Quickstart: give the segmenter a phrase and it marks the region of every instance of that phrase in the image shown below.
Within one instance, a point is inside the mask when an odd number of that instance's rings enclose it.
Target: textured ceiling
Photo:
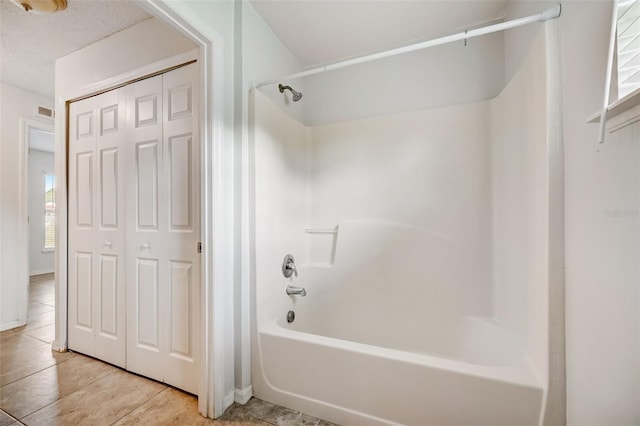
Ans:
[[[4,82],[52,97],[54,96],[54,64],[55,60],[148,18],[151,16],[129,0],[118,1],[110,0],[68,0],[68,6],[66,10],[49,15],[38,15],[26,13],[8,0],[0,0],[0,80]]]
[[[251,0],[252,5],[288,49],[306,66],[325,63],[446,35],[504,18],[510,0],[493,1],[489,0],[462,1],[444,0],[414,0],[408,1],[396,0]]]

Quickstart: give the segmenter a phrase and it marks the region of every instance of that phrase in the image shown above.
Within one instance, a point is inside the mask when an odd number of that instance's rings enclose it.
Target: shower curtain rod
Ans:
[[[304,77],[363,63],[444,44],[456,41],[464,40],[536,22],[544,22],[548,20],[558,18],[561,13],[561,4],[558,4],[541,13],[500,23],[455,34],[389,50],[337,62],[303,71],[276,79],[263,81],[255,84],[257,88],[287,80]]]

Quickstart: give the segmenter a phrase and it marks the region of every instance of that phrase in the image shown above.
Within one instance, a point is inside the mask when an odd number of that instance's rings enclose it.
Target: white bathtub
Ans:
[[[291,283],[307,288],[307,297],[287,296],[284,291],[287,281],[276,282],[279,288],[271,291],[259,309],[264,315],[257,327],[253,365],[254,395],[340,424],[374,424],[508,426],[538,425],[542,410],[544,388],[527,360],[524,338],[516,336],[485,315],[486,303],[475,298],[480,278],[463,268],[454,269],[446,260],[472,262],[474,254],[439,236],[389,224],[346,223],[339,226],[334,263],[322,265],[306,264]],[[400,259],[396,250],[388,250],[397,240],[406,249]],[[286,320],[288,310],[295,311],[295,321],[289,324]],[[427,259],[437,259],[430,266]]]
[[[299,331],[296,322],[306,314],[298,308],[294,324],[287,324],[284,316],[279,320],[265,326],[259,332],[259,349],[261,360],[260,377],[253,377],[256,396],[341,424],[373,424],[509,426],[537,425],[541,411],[543,394],[542,387],[524,358],[508,360],[501,353],[500,348],[510,346],[498,329],[485,322],[470,319],[465,326],[451,333],[463,331],[466,336],[456,336],[465,341],[476,332],[494,341],[483,341],[482,347],[490,346],[497,357],[492,360],[486,351],[475,352],[467,345],[467,350],[459,350],[450,356],[405,351]],[[441,342],[433,347],[446,347],[447,343]]]

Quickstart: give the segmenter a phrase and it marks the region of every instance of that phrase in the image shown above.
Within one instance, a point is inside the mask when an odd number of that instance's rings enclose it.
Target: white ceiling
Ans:
[[[59,58],[133,25],[151,16],[131,1],[89,0],[68,0],[68,6],[66,10],[49,15],[38,15],[26,13],[8,0],[0,0],[0,80],[10,84],[52,97],[54,96],[54,60]]]
[[[253,6],[284,44],[304,66],[321,64],[376,51],[383,50],[458,32],[502,19],[507,11],[509,0],[481,0],[469,1],[443,0],[439,1],[427,0],[279,0],[250,0]]]

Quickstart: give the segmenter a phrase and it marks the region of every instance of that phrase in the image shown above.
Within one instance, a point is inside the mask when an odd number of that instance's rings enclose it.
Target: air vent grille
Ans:
[[[46,106],[36,105],[34,108],[34,115],[38,117],[49,119],[53,119],[55,116],[55,112],[53,109],[45,107]]]

